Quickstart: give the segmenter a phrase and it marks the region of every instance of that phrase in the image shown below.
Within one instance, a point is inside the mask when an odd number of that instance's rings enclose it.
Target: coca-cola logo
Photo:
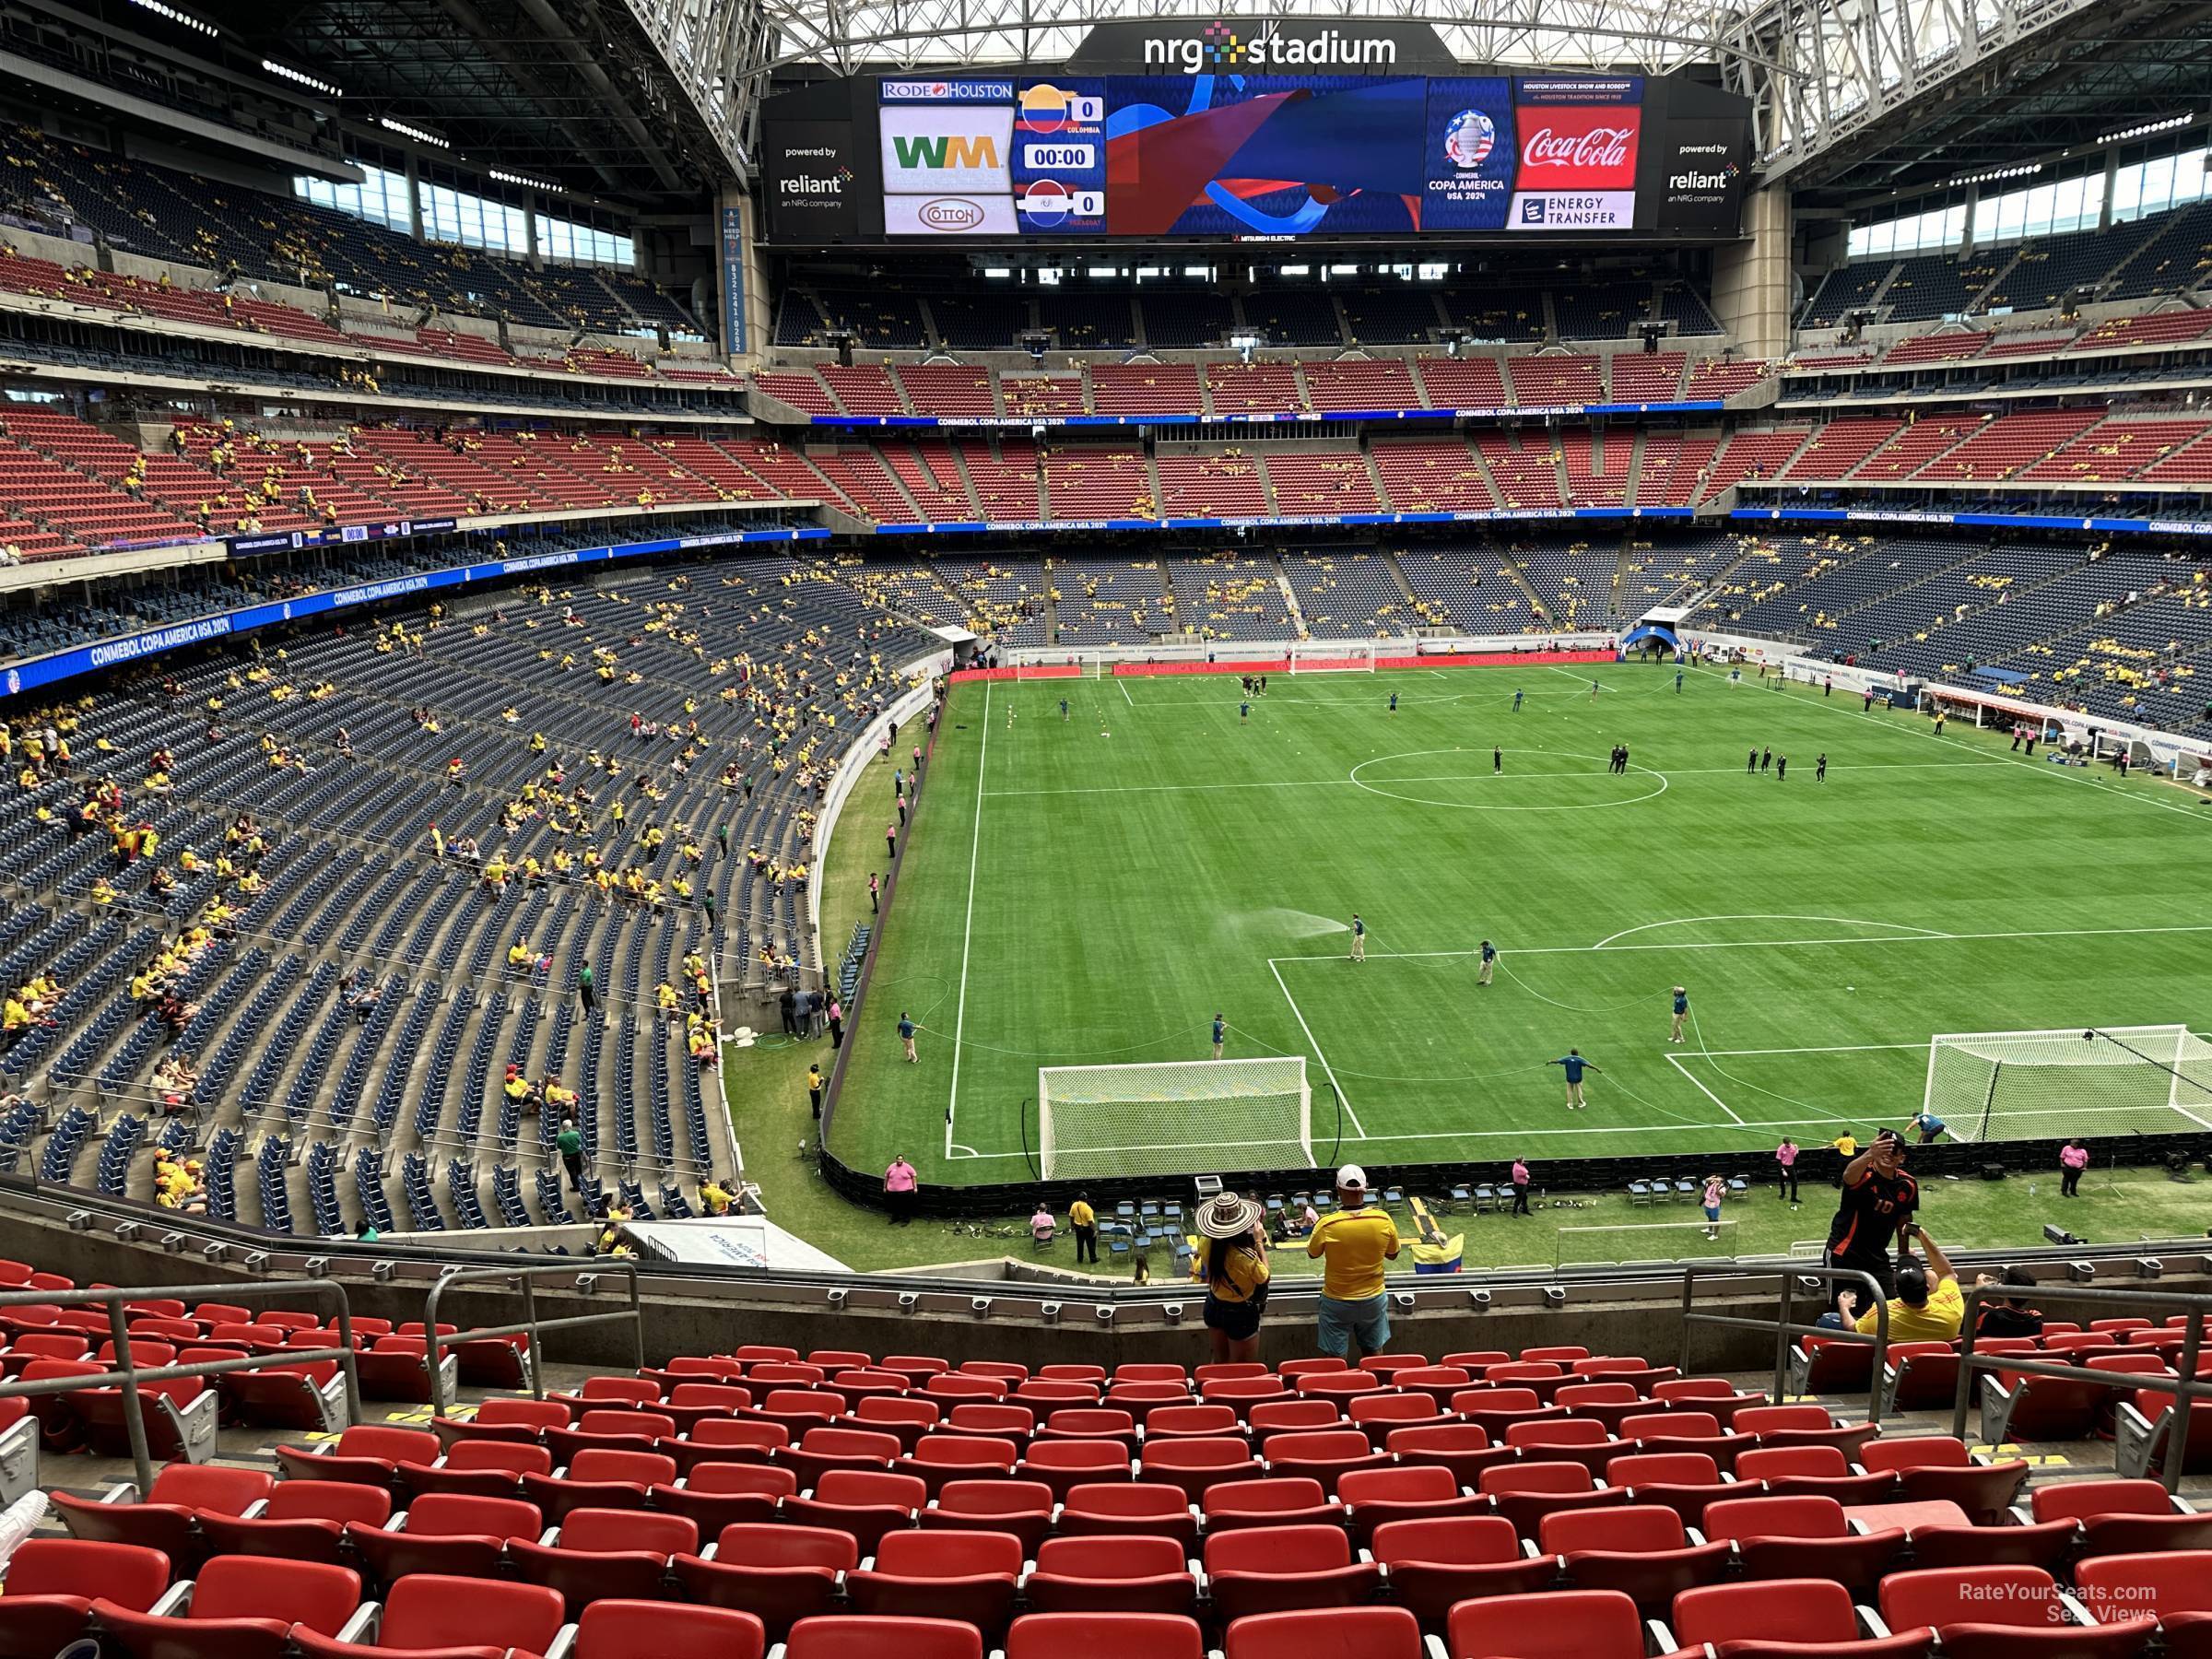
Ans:
[[[1547,125],[1531,132],[1524,146],[1523,161],[1524,168],[1559,167],[1582,170],[1623,167],[1631,161],[1635,132],[1625,126],[1594,128],[1582,134],[1562,134]]]

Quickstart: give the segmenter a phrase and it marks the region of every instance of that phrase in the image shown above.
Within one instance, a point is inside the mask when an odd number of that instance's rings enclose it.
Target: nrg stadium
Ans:
[[[1558,1659],[2126,1659],[2212,1653],[2212,922],[2202,900],[2212,771],[2212,0],[1518,0],[1232,12],[1103,0],[0,0],[0,1659],[1041,1659],[1047,1653]]]

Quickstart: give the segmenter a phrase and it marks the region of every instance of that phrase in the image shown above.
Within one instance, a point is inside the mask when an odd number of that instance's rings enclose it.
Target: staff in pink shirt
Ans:
[[[1782,1196],[1794,1208],[1799,1202],[1797,1175],[1794,1167],[1798,1155],[1798,1148],[1794,1141],[1785,1135],[1775,1151],[1774,1157],[1779,1168],[1779,1178]]]
[[[911,1222],[916,1205],[918,1191],[918,1175],[913,1166],[900,1154],[887,1167],[883,1187],[893,1225],[906,1225]]]
[[[2078,1197],[2078,1184],[2089,1160],[2089,1151],[2078,1137],[2072,1137],[2065,1144],[2059,1156],[2062,1172],[2061,1196]]]

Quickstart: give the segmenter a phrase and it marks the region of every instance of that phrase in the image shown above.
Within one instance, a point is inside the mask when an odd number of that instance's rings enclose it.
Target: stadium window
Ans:
[[[1449,276],[1451,268],[1448,265],[1441,263],[1426,263],[1416,266],[1417,277],[1422,281],[1441,281]]]
[[[1187,265],[1182,268],[1182,274],[1186,278],[1211,279],[1214,274],[1211,265]]]
[[[982,274],[986,279],[996,280],[1006,280],[1012,278],[1013,273],[1010,267],[984,267]]]

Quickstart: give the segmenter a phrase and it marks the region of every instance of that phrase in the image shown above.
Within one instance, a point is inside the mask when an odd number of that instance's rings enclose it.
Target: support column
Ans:
[[[1716,317],[1740,352],[1750,358],[1776,358],[1788,349],[1792,276],[1790,194],[1785,185],[1772,184],[1749,193],[1743,206],[1747,241],[1718,249],[1714,262],[1713,307]]]
[[[767,262],[759,244],[759,219],[753,201],[742,189],[725,189],[718,195],[714,226],[717,281],[721,302],[719,320],[721,347],[725,356],[756,364],[771,339],[770,286]]]

